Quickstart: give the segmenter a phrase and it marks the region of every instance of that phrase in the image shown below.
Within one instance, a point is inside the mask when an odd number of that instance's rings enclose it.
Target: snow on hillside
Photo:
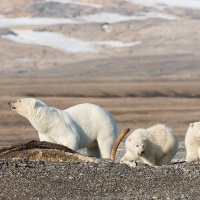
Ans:
[[[68,38],[63,35],[57,33],[47,32],[38,32],[30,30],[12,30],[17,34],[15,35],[13,34],[3,35],[2,38],[14,41],[14,42],[38,45],[42,45],[54,48],[59,50],[63,52],[72,53],[97,53],[101,52],[106,48],[118,48],[129,47],[142,44],[141,41],[132,42],[128,43],[124,43],[120,41],[97,41],[95,42],[85,41],[73,38]],[[0,28],[10,28],[15,27],[43,25],[70,24],[96,23],[110,23],[108,24],[116,23],[133,20],[146,20],[150,18],[158,18],[166,20],[173,20],[178,19],[174,15],[152,12],[141,13],[137,15],[133,15],[129,16],[116,13],[105,13],[104,12],[100,13],[91,15],[87,15],[75,18],[38,18],[28,17],[12,18],[8,18],[0,17]],[[68,1],[62,1],[65,2],[70,2]]]
[[[138,4],[150,7],[153,7],[161,5],[165,6],[176,7],[184,8],[195,9],[200,9],[200,1],[198,0],[127,0],[127,1],[132,3],[134,4]]]
[[[7,18],[3,16],[0,16],[0,28],[19,29],[18,26],[22,30],[13,30],[17,35],[12,34],[2,35],[1,37],[5,39],[11,40],[15,42],[22,43],[38,45],[43,45],[58,49],[59,50],[64,52],[77,53],[81,53],[85,52],[96,53],[103,51],[103,49],[108,47],[117,48],[127,47],[139,45],[143,42],[139,41],[135,41],[128,43],[124,43],[120,41],[98,41],[94,42],[86,41],[79,39],[65,37],[64,35],[47,31],[43,32],[39,32],[31,30],[27,30],[23,30],[23,28],[27,29],[26,25],[31,29],[30,26],[45,26],[63,24],[78,24],[95,23],[110,24],[126,22],[126,21],[155,19],[168,20],[177,20],[181,18],[172,14],[166,13],[167,11],[161,8],[169,6],[185,8],[200,9],[200,1],[196,0],[139,0],[124,0],[124,2],[131,2],[133,4],[138,4],[156,8],[163,12],[155,12],[155,8],[151,11],[142,9],[142,10],[130,13],[131,12],[120,12],[116,12],[116,8],[112,13],[112,9],[110,7],[106,11],[106,4],[99,4],[82,2],[81,0],[44,0],[37,3],[38,4],[43,4],[49,2],[64,4],[70,4],[96,8],[98,9],[98,12],[93,12],[96,14],[80,15],[76,15],[79,17],[65,18],[49,18],[33,17],[29,16],[16,18]],[[105,30],[108,34],[110,31],[105,28]],[[76,6],[75,11],[76,13]]]
[[[52,2],[59,3],[68,4],[72,4],[77,5],[90,7],[97,8],[102,8],[103,6],[99,4],[87,3],[79,1],[73,0],[45,0],[45,2]]]
[[[45,25],[67,24],[71,24],[90,23],[117,23],[125,21],[138,20],[146,20],[150,18],[157,18],[167,20],[173,20],[177,19],[177,17],[173,15],[160,13],[158,12],[147,12],[145,13],[140,13],[140,15],[132,15],[130,16],[122,15],[115,13],[100,13],[92,15],[87,15],[75,18],[70,18],[72,19],[66,18],[37,18],[29,17],[11,18],[7,18],[1,17],[0,20],[0,28],[7,28],[12,26],[16,26]]]
[[[41,45],[47,46],[58,49],[59,50],[63,52],[70,53],[97,53],[101,52],[104,48],[109,47],[120,48],[133,46],[142,44],[140,43],[142,42],[138,41],[129,43],[125,43],[118,41],[97,41],[93,42],[87,41],[83,41],[73,38],[68,38],[62,35],[57,33],[45,32],[39,32],[28,30],[14,30],[14,32],[18,35],[5,35],[1,37],[11,40],[15,42],[28,44]]]

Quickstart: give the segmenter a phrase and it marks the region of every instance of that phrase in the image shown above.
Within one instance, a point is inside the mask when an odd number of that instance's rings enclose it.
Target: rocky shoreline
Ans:
[[[199,187],[200,181],[199,177],[200,163],[199,161],[194,161],[190,163],[186,163],[174,165],[158,167],[151,167],[141,164],[134,168],[131,168],[126,165],[122,165],[108,161],[103,161],[99,163],[87,162],[80,162],[70,163],[65,161],[61,162],[37,161],[30,161],[25,159],[21,159],[17,161],[5,160],[1,160],[0,163],[1,172],[0,195],[1,199],[89,199],[171,199],[196,199],[199,194]]]
[[[65,161],[57,161],[31,160],[27,158],[16,158],[0,159],[0,175],[1,179],[0,186],[0,199],[198,199],[199,193],[200,195],[199,188],[200,180],[199,176],[200,168],[200,161],[198,160],[188,163],[179,161],[183,160],[184,148],[181,143],[177,157],[172,161],[177,163],[167,166],[151,167],[138,162],[136,167],[133,168],[124,164],[120,164],[117,160],[114,162],[107,160],[95,159],[95,161],[77,161],[73,162]],[[117,159],[119,158],[119,154],[117,154]]]

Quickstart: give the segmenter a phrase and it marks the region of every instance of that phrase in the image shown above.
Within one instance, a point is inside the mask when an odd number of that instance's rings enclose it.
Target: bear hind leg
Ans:
[[[170,158],[167,154],[166,156],[162,158],[162,159],[157,162],[158,167],[159,166],[164,165],[169,165],[172,159],[171,155]]]
[[[172,151],[171,152],[164,154],[161,159],[158,160],[157,165],[161,166],[162,165],[169,165],[171,161],[174,157],[176,153],[177,152]]]
[[[111,155],[113,144],[109,143],[111,142],[105,141],[101,141],[103,142],[98,141],[98,144],[100,153],[100,157],[102,158],[106,158],[110,159],[111,157]]]
[[[113,127],[113,126],[111,127],[105,127],[101,130],[98,131],[97,136],[97,141],[99,149],[100,155],[101,158],[110,159],[111,159],[111,157],[112,149],[114,145],[117,138],[117,127]],[[108,126],[110,126],[109,124]]]
[[[150,157],[147,159],[143,157],[141,157],[142,161],[146,164],[150,166],[156,166],[157,164],[155,158],[151,157]]]

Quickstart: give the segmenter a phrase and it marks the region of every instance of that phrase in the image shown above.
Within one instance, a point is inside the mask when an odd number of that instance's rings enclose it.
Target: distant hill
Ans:
[[[104,0],[82,0],[77,1],[67,0],[42,0],[38,1],[34,0],[27,1],[23,0],[11,0],[9,1],[2,1],[0,5],[0,47],[0,57],[1,61],[0,70],[0,75],[9,75],[16,74],[20,76],[31,74],[37,75],[39,73],[45,75],[52,74],[74,76],[84,76],[89,74],[92,76],[136,76],[200,76],[199,61],[200,44],[199,39],[200,31],[199,27],[200,9],[200,1],[191,0],[189,4],[187,0],[170,1],[158,0],[160,1],[118,0],[112,0],[108,1]]]

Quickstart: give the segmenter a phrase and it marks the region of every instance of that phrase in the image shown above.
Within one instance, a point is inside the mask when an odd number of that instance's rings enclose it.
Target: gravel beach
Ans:
[[[124,152],[124,144],[121,144],[119,148],[120,149],[117,153],[115,162],[108,160],[100,160],[97,162],[69,162],[65,161],[55,162],[36,160],[30,160],[25,158],[15,159],[0,160],[0,175],[1,179],[0,188],[0,199],[198,199],[200,180],[199,176],[200,166],[200,161],[198,160],[188,163],[184,162],[185,150],[183,143],[180,143],[178,152],[176,156],[173,160],[172,165],[156,167],[152,167],[145,165],[140,162],[137,162],[137,166],[132,168],[125,164],[120,164],[118,161]]]

